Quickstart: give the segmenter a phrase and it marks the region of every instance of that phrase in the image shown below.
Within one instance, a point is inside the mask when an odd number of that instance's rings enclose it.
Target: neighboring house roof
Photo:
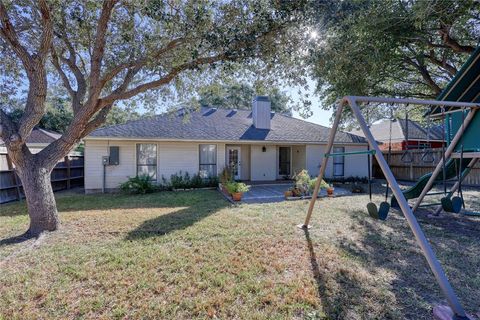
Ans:
[[[201,108],[201,110],[184,115],[180,113],[175,114],[167,113],[153,117],[128,122],[123,124],[100,128],[91,133],[86,139],[90,137],[99,138],[138,138],[184,140],[248,141],[289,142],[326,142],[331,128],[319,125],[278,113],[271,113],[271,129],[258,129],[253,126],[252,111],[209,108]],[[366,143],[365,138],[349,133],[337,132],[335,142],[348,143]]]
[[[390,119],[384,119],[370,126],[370,130],[373,136],[377,141],[388,142],[390,138]],[[407,140],[407,123],[405,119],[395,119],[392,123],[392,136],[391,138],[392,142],[399,142]],[[428,140],[428,129],[421,126],[418,122],[409,119],[408,124],[408,140]],[[430,141],[443,141],[442,126],[432,126],[430,129]],[[363,137],[363,132],[360,130],[356,130],[351,132]]]
[[[38,128],[34,128],[31,133],[29,137],[27,139],[27,144],[43,144],[47,145],[51,143],[61,137],[61,134],[56,132],[44,129]],[[0,139],[0,145],[3,145],[4,141]]]

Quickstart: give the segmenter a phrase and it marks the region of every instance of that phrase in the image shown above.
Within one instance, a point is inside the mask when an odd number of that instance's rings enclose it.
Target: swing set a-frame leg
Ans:
[[[320,187],[321,181],[323,180],[328,162],[329,157],[324,156],[322,162],[320,166],[319,172],[314,189],[312,198],[311,198],[308,210],[307,215],[303,224],[298,225],[299,228],[308,229],[312,226],[309,224]],[[335,136],[341,117],[343,109],[343,103],[340,101],[338,105],[334,122],[329,134],[329,137],[327,145],[325,149],[324,154],[330,153],[333,145]]]
[[[347,96],[340,101],[335,119],[334,125],[331,130],[329,139],[325,153],[330,153],[335,135],[341,116],[343,105],[348,104],[352,110],[369,144],[371,149],[375,150],[375,156],[382,171],[392,190],[393,195],[395,196],[402,212],[420,247],[435,278],[448,302],[448,303],[454,314],[455,319],[468,319],[466,314],[447,278],[445,273],[439,262],[436,258],[434,252],[424,234],[396,180],[382,153],[367,124],[357,104],[356,97]],[[308,228],[314,205],[320,182],[323,177],[328,159],[324,157],[316,185],[315,186],[314,197],[312,197],[305,222],[301,227]],[[376,101],[379,102],[391,102],[396,99],[383,99],[386,101]],[[382,100],[380,97],[376,100]]]

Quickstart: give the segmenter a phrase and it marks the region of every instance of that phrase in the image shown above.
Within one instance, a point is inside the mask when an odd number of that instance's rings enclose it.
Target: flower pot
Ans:
[[[292,197],[293,194],[292,191],[288,190],[290,191],[285,191],[284,194],[285,198]]]
[[[334,195],[334,189],[333,187],[329,187],[328,189],[327,187],[327,194],[329,197],[333,197]]]
[[[238,192],[234,193],[232,193],[232,199],[235,201],[241,201],[242,195],[242,193]]]

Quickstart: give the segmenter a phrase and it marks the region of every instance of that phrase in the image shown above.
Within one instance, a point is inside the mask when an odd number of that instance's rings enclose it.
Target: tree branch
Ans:
[[[424,57],[426,58],[432,63],[444,69],[452,76],[453,76],[457,73],[457,69],[455,67],[448,63],[446,59],[445,58],[441,60],[437,59],[433,50],[431,50],[429,54],[425,54]]]
[[[97,25],[94,46],[91,61],[90,76],[90,80],[89,95],[99,96],[101,89],[101,87],[97,85],[99,80],[102,61],[104,53],[106,40],[106,33],[108,25],[113,8],[116,4],[116,0],[105,0],[102,5],[102,9],[99,20]]]
[[[471,53],[476,49],[472,46],[458,44],[460,43],[450,35],[451,26],[443,23],[441,23],[439,31],[439,33],[441,37],[444,44],[449,47],[454,51],[458,53]]]
[[[168,74],[157,80],[142,84],[128,91],[123,92],[119,93],[113,93],[101,99],[102,101],[102,105],[107,105],[112,103],[117,100],[122,100],[127,99],[151,89],[154,89],[166,84],[173,80],[178,74],[185,70],[194,68],[204,64],[211,64],[219,61],[228,59],[225,53],[214,56],[208,57],[202,57],[187,63],[185,63],[173,68]]]
[[[405,62],[413,66],[421,75],[424,80],[426,85],[437,95],[442,91],[441,89],[432,78],[426,67],[417,60],[417,62],[416,62],[412,59],[405,57]]]
[[[73,105],[74,113],[76,113],[80,103],[84,100],[86,93],[87,85],[86,80],[84,75],[78,66],[76,62],[77,56],[76,51],[69,39],[66,31],[67,27],[67,23],[65,18],[65,14],[62,14],[62,20],[63,28],[60,29],[60,31],[55,33],[56,36],[63,41],[69,53],[68,59],[61,56],[60,58],[69,68],[73,74],[76,80],[77,84],[77,101]]]
[[[33,63],[32,58],[24,46],[22,46],[18,38],[18,36],[13,25],[12,25],[6,9],[3,3],[4,2],[0,2],[0,19],[1,21],[0,34],[5,41],[9,44],[12,49],[19,58],[28,74],[32,72],[33,67]]]
[[[59,74],[64,86],[65,87],[72,98],[73,99],[77,98],[76,97],[77,92],[72,89],[70,82],[68,78],[62,68],[60,64],[59,58],[54,47],[52,45],[51,51],[52,63],[55,68]]]
[[[40,41],[40,45],[38,51],[38,57],[44,64],[49,53],[50,48],[53,37],[53,25],[50,14],[50,8],[45,0],[39,0],[39,8],[42,18],[43,29]]]
[[[172,50],[180,45],[185,40],[182,38],[180,39],[175,39],[169,42],[165,47],[161,48],[157,51],[150,57],[144,57],[136,60],[123,63],[118,65],[105,74],[100,81],[100,85],[103,87],[106,83],[110,81],[121,72],[126,69],[134,67],[141,67],[145,66],[148,62],[159,58],[167,52]]]

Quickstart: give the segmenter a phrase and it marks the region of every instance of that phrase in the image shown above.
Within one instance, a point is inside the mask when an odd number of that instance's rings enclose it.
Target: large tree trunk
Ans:
[[[37,236],[45,231],[53,231],[59,228],[59,222],[56,204],[51,182],[50,174],[53,168],[46,166],[39,165],[35,162],[28,162],[24,164],[24,167],[18,169],[26,199],[30,220],[30,226],[27,232],[28,236]]]

